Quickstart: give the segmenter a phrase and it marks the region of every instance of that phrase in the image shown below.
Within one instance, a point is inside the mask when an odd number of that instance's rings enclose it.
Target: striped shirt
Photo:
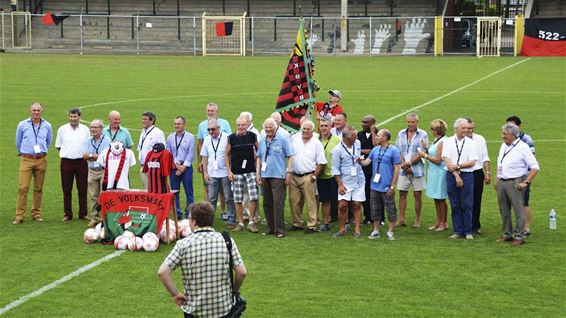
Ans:
[[[212,227],[204,227],[197,230],[190,236],[177,242],[175,246],[165,260],[166,264],[173,270],[181,265],[182,278],[188,300],[182,307],[182,311],[198,317],[218,317],[226,315],[232,307],[232,289],[230,279],[228,275],[229,263],[229,255],[225,241],[221,233],[215,232]],[[241,256],[234,241],[232,240],[232,257],[234,267],[243,263]]]
[[[413,138],[409,140],[407,133],[408,133],[408,129],[404,129],[399,132],[395,145],[399,150],[403,161],[407,161],[414,157],[417,153],[417,148],[421,146],[421,139],[428,145],[428,135],[424,130],[417,128],[417,130],[413,136]],[[411,166],[412,172],[415,177],[421,177],[425,175],[425,168],[423,160],[419,160],[419,161]],[[401,169],[401,175],[406,175],[405,171]]]
[[[148,192],[153,193],[165,193],[169,192],[169,186],[166,178],[171,175],[171,170],[175,168],[172,155],[168,150],[164,150],[156,153],[152,151],[147,154],[143,168],[143,172],[148,174]]]

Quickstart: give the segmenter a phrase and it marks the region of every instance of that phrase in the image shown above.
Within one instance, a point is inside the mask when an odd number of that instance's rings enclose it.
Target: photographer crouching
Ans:
[[[235,243],[226,232],[221,233],[215,232],[212,226],[214,221],[214,210],[211,204],[207,202],[200,202],[193,205],[190,212],[191,217],[190,222],[193,234],[188,237],[177,242],[173,249],[163,262],[158,271],[159,278],[172,296],[175,303],[184,313],[184,317],[240,317],[245,309],[246,304],[244,299],[239,296],[239,290],[248,273]],[[179,292],[171,276],[172,271],[180,266],[182,270],[182,276],[185,293]],[[235,275],[231,275],[234,269]]]

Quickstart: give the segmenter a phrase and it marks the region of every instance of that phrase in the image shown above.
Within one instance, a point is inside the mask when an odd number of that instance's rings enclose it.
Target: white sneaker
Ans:
[[[473,240],[474,238],[472,234],[467,234],[466,237],[467,240]]]
[[[379,231],[372,231],[370,235],[369,234],[368,239],[376,239],[380,238],[380,234]]]
[[[393,232],[389,232],[388,230],[387,235],[387,239],[391,241],[396,239],[395,238],[395,237]]]

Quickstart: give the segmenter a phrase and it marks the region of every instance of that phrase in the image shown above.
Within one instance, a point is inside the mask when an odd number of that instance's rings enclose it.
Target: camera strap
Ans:
[[[226,231],[224,231],[221,233],[225,241],[227,249],[228,249],[229,257],[229,265],[228,272],[230,279],[234,304],[235,304],[236,296],[234,290],[234,280],[233,269],[232,248],[232,242],[229,233]]]

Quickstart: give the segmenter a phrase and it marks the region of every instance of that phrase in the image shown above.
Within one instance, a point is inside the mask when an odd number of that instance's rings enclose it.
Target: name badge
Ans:
[[[242,165],[241,168],[244,169],[246,168],[247,163],[247,159],[245,159],[242,161]]]
[[[33,148],[35,153],[37,154],[41,153],[41,149],[39,145],[34,145]]]
[[[266,171],[267,167],[267,162],[262,162],[261,167],[261,171],[264,172]]]
[[[218,162],[216,161],[214,161],[213,164],[213,168],[214,170],[218,170],[219,168]]]
[[[95,161],[94,163],[93,161],[92,167],[95,168],[99,168],[100,166],[100,164],[99,163]]]
[[[381,176],[379,173],[376,173],[373,179],[373,182],[378,183],[379,183]]]
[[[355,166],[352,166],[351,169],[351,176],[357,176],[357,170]]]

